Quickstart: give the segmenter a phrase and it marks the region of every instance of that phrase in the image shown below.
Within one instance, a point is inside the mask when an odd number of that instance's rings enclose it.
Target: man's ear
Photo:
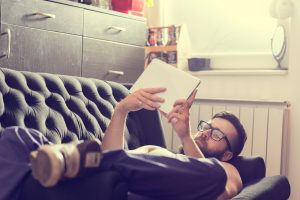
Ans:
[[[226,153],[225,151],[221,158],[222,159],[220,160],[225,162],[229,160],[233,157],[233,153],[232,152],[227,150]]]

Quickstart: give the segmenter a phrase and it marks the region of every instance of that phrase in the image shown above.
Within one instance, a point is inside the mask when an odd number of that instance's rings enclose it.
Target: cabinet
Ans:
[[[145,47],[145,51],[147,59],[145,65],[146,67],[150,61],[154,58],[158,58],[172,65],[184,70],[187,70],[188,66],[187,60],[190,56],[190,44],[188,32],[185,24],[178,26],[171,25],[173,26],[155,27],[150,27],[148,30],[148,46]]]
[[[2,0],[1,7],[1,36],[0,41],[1,55],[0,62],[1,66],[13,68],[19,70],[23,70],[64,74],[81,76],[81,59],[82,39],[79,35],[82,28],[83,17],[80,9],[75,7],[71,7],[46,1],[36,0]]]
[[[133,83],[143,71],[144,59],[144,46],[146,34],[146,26],[145,21],[134,20],[118,16],[110,16],[106,14],[93,11],[84,11],[83,52],[82,72],[83,76],[98,78],[106,80],[111,80],[124,83]]]
[[[144,60],[144,43],[146,35],[146,22],[144,18],[132,16],[77,3],[63,0],[53,0],[49,1],[41,0],[0,0],[1,6],[0,64],[3,67],[29,71],[53,73],[71,75],[90,77],[115,81],[123,83],[130,83],[134,82],[143,70]]]
[[[80,48],[82,48],[82,41],[80,37],[76,36],[71,36],[59,33],[49,33],[43,30],[36,30],[24,27],[20,27],[12,25],[4,24],[1,27],[1,31],[7,35],[10,39],[10,44],[7,45],[8,41],[1,42],[1,48],[3,43],[10,50],[10,55],[7,55],[7,49],[5,53],[0,59],[0,65],[3,67],[13,68],[18,70],[33,71],[53,73],[75,75],[80,76],[81,70],[81,53]],[[69,46],[68,51],[65,51],[65,46]],[[10,37],[8,35],[7,31],[10,31]]]

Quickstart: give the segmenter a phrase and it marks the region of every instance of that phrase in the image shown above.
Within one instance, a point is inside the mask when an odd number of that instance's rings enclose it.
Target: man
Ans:
[[[227,181],[225,191],[217,199],[228,199],[236,195],[242,188],[242,182],[238,172],[232,165],[225,162],[230,160],[241,152],[245,143],[247,137],[243,127],[235,116],[227,112],[217,113],[209,124],[201,120],[198,126],[199,134],[193,139],[190,129],[189,118],[189,110],[194,100],[196,94],[196,90],[191,97],[187,101],[183,100],[179,100],[175,102],[173,110],[167,115],[165,115],[172,124],[174,129],[181,141],[185,155],[196,158],[215,157],[221,161],[227,175]],[[162,102],[162,99],[152,97],[150,98],[147,93],[141,92],[134,95],[138,101],[142,102],[142,105],[146,101],[147,103],[144,107],[151,109],[157,106],[156,102]],[[160,148],[151,147],[145,152],[150,153],[154,151],[156,155],[159,148],[159,154],[170,155],[170,153]],[[152,98],[152,102],[148,100]]]
[[[151,110],[158,109],[164,100],[155,94],[165,92],[165,88],[150,88],[137,91],[129,95],[117,105],[102,142],[101,149],[98,141],[91,141],[78,144],[58,145],[52,145],[43,137],[35,131],[20,130],[16,134],[31,152],[32,171],[35,178],[45,186],[54,186],[62,177],[73,178],[94,170],[115,170],[120,172],[126,179],[131,192],[157,199],[167,200],[172,199],[227,199],[237,194],[242,189],[242,182],[236,169],[231,165],[222,161],[228,161],[239,152],[245,142],[238,139],[240,134],[237,130],[236,126],[226,119],[216,117],[208,124],[202,122],[198,125],[202,134],[193,138],[190,132],[189,121],[189,110],[197,93],[195,91],[188,101],[180,100],[176,102],[172,111],[165,115],[176,131],[183,145],[183,149],[186,155],[176,155],[163,148],[154,146],[147,146],[128,152],[123,152],[125,120],[129,112],[136,111],[143,108]],[[212,157],[205,160],[205,156],[216,156],[221,162]],[[7,134],[9,138],[14,134]],[[38,147],[38,152],[33,150]]]

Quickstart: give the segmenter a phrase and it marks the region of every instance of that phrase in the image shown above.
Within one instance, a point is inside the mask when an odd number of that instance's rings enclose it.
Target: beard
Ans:
[[[199,147],[206,159],[207,158],[218,158],[216,159],[221,160],[222,157],[225,152],[225,151],[210,150],[203,148]]]
[[[221,160],[221,159],[223,155],[226,151],[226,149],[224,150],[216,150],[208,149],[207,146],[206,140],[208,139],[204,138],[206,137],[201,136],[197,137],[197,141],[198,140],[202,141],[200,143],[196,142],[197,145],[202,152],[206,159],[207,158],[216,158],[220,160]]]

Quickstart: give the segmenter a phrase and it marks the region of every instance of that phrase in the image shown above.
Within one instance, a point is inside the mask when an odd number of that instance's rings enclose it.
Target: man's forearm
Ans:
[[[111,121],[107,129],[106,129],[104,137],[102,143],[102,150],[110,150],[123,149],[124,147],[124,134],[125,124],[128,113],[123,111],[123,110],[118,108],[118,106],[117,106],[114,113],[113,114]]]
[[[197,158],[205,158],[203,154],[197,145],[194,140],[191,136],[187,136],[183,138],[181,138],[182,146],[183,144],[183,149],[185,153],[185,155]]]

